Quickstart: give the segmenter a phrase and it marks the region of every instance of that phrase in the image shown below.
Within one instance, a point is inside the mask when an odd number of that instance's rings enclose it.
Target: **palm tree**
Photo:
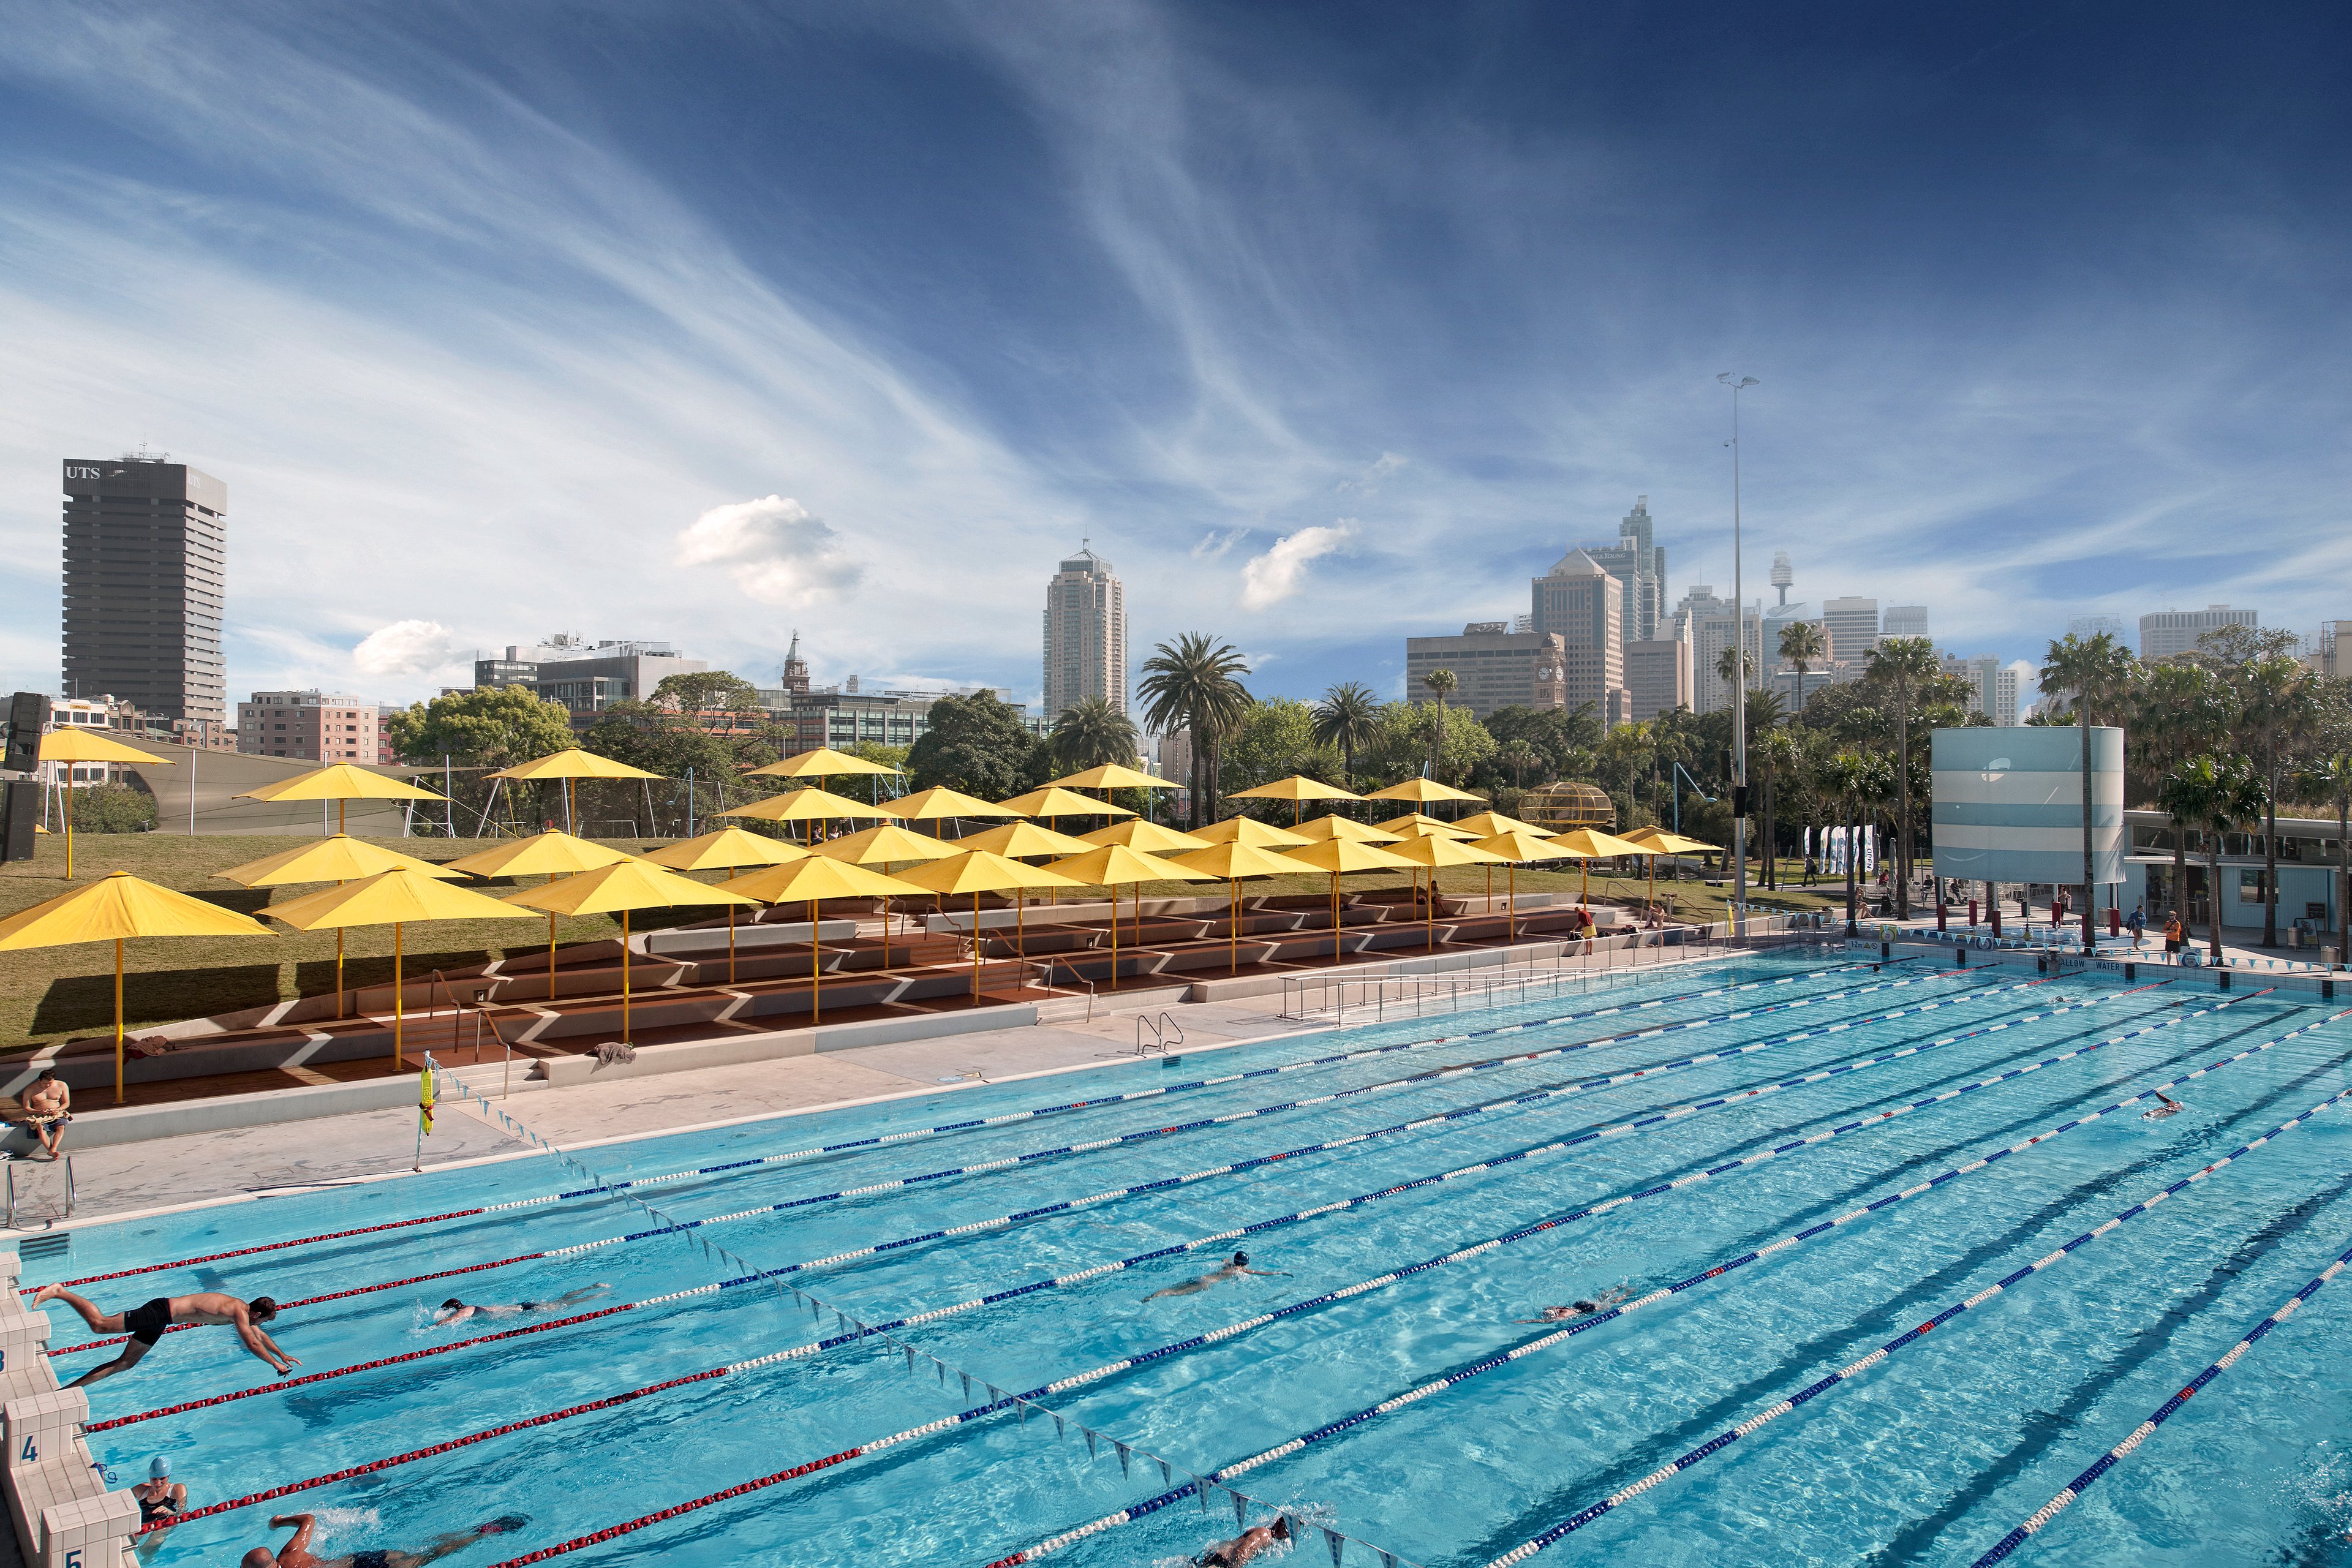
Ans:
[[[2136,683],[2138,662],[2105,631],[2085,639],[2073,633],[2051,644],[2039,679],[2039,689],[2046,700],[2071,693],[2081,736],[2082,784],[2083,918],[2084,945],[2087,952],[2095,942],[2095,889],[2093,780],[2090,732],[2095,711],[2118,710]]]
[[[1894,688],[1897,799],[1895,901],[1898,919],[1909,918],[1908,887],[1911,871],[1911,801],[1908,752],[1913,682],[1933,678],[1939,668],[1932,643],[1926,637],[1882,638],[1869,652],[1870,674],[1890,682]]]
[[[1238,725],[1254,700],[1237,679],[1250,672],[1237,650],[1202,633],[1186,633],[1156,647],[1152,657],[1143,664],[1139,693],[1147,701],[1146,717],[1157,733],[1170,733],[1180,723],[1190,731],[1193,823],[1215,821],[1219,750],[1223,738]]]
[[[2338,914],[2337,963],[2347,962],[2346,954],[2352,950],[2352,751],[2335,751],[2317,759],[2304,775],[2303,784],[2330,798],[2337,809],[2339,823],[2336,910]],[[2343,737],[2340,732],[2329,738],[2340,742]]]
[[[2275,946],[2277,938],[2276,799],[2282,785],[2287,748],[2306,732],[2318,716],[2315,678],[2297,659],[2284,656],[2263,657],[2238,668],[2233,683],[2239,690],[2241,724],[2248,750],[2259,756],[2266,787],[2263,946]]]
[[[1451,669],[1440,668],[1430,670],[1423,676],[1423,684],[1433,693],[1435,702],[1433,741],[1432,758],[1433,774],[1441,769],[1444,753],[1445,698],[1458,688],[1458,679]]]
[[[1853,826],[1863,797],[1870,784],[1874,771],[1871,758],[1857,751],[1846,748],[1831,756],[1821,769],[1821,781],[1840,802],[1842,824],[1847,827],[1846,878],[1847,936],[1858,935],[1856,871],[1860,857]]]
[[[1809,621],[1796,621],[1784,624],[1780,632],[1779,651],[1781,658],[1794,668],[1798,675],[1797,712],[1801,713],[1805,705],[1804,679],[1811,668],[1827,658],[1828,647],[1821,623]]]
[[[2268,793],[2255,765],[2244,756],[2204,754],[2192,758],[2163,782],[2158,794],[2159,804],[2179,825],[2195,824],[2207,834],[2210,954],[2218,962],[2222,953],[2221,910],[2222,906],[2220,865],[2222,836],[2242,821],[2261,816],[2268,804]]]
[[[1512,771],[1515,789],[1523,787],[1523,773],[1527,768],[1541,766],[1544,759],[1523,740],[1515,741],[1498,753],[1495,761],[1501,765],[1509,767]]]
[[[1318,745],[1337,745],[1343,754],[1346,787],[1354,790],[1354,763],[1358,750],[1372,742],[1378,732],[1381,703],[1370,687],[1351,681],[1330,687],[1312,710],[1314,738]]]
[[[1777,848],[1777,799],[1779,780],[1785,773],[1793,774],[1801,763],[1802,754],[1795,737],[1783,729],[1768,731],[1752,747],[1752,761],[1762,774],[1763,785],[1763,838],[1765,848],[1764,885],[1778,889]]]
[[[1064,710],[1055,721],[1049,742],[1058,765],[1073,772],[1108,764],[1133,765],[1138,753],[1139,736],[1133,721],[1103,696],[1086,697]]]
[[[2210,669],[2189,659],[2161,659],[2148,667],[2135,693],[2133,730],[2140,742],[2143,769],[2141,799],[2153,801],[2165,777],[2193,756],[2218,745],[2231,728],[2231,691]],[[2186,903],[2186,827],[2176,823],[2170,891],[2174,903]]]
[[[1736,641],[1725,647],[1719,654],[1716,668],[1720,679],[1736,688],[1748,684],[1748,673],[1742,662],[1742,649]]]

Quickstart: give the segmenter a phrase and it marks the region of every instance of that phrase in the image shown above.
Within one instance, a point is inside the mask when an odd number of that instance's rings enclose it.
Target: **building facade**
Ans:
[[[1415,701],[1431,696],[1423,679],[1436,668],[1450,669],[1457,679],[1457,688],[1446,700],[1450,706],[1467,709],[1483,721],[1506,706],[1559,709],[1568,703],[1567,647],[1559,633],[1513,632],[1506,622],[1469,623],[1459,636],[1409,637],[1406,641],[1406,697]]]
[[[1884,637],[1924,638],[1930,636],[1927,607],[1924,605],[1889,605],[1885,609],[1880,634]]]
[[[1675,612],[1676,636],[1690,645],[1696,712],[1706,713],[1727,710],[1732,706],[1732,686],[1720,670],[1724,655],[1733,643],[1735,620],[1731,603],[1715,594],[1711,584],[1696,584],[1687,592]],[[1750,605],[1737,619],[1745,650],[1748,687],[1756,689],[1764,684],[1765,674],[1762,617],[1759,605]]]
[[[1579,552],[1618,580],[1621,595],[1620,619],[1625,642],[1656,638],[1665,616],[1665,551],[1654,543],[1654,523],[1644,496],[1638,496],[1633,509],[1621,521],[1618,538],[1612,545],[1580,545]]]
[[[112,459],[64,460],[62,692],[68,697],[107,694],[162,720],[226,721],[226,668],[222,642],[226,560],[226,485],[197,468],[142,455]]]
[[[1642,723],[1680,708],[1694,708],[1696,697],[1691,645],[1677,637],[1633,640],[1625,645],[1625,678],[1628,720]]]
[[[478,689],[518,684],[566,709],[576,729],[584,729],[615,700],[648,700],[661,680],[670,675],[708,671],[708,662],[686,658],[665,640],[606,640],[591,645],[577,637],[559,633],[541,645],[508,645],[501,658],[476,658],[475,685]]]
[[[2020,722],[2021,669],[1990,655],[1965,658],[1947,653],[1939,656],[1940,673],[1969,681],[1970,690],[1967,707],[1971,713],[1984,713],[1995,727],[2016,727]]]
[[[1871,597],[1846,596],[1824,601],[1821,618],[1829,636],[1831,658],[1860,668],[1865,664],[1881,634],[1878,600]]]
[[[2168,610],[2143,615],[2139,619],[2139,658],[2147,662],[2197,651],[2199,638],[2210,632],[2232,625],[2254,627],[2259,626],[2258,611],[2233,609],[2226,605],[2212,605],[2202,611]]]
[[[1622,722],[1625,715],[1623,589],[1620,582],[1580,550],[1570,551],[1544,575],[1532,581],[1531,628],[1535,633],[1558,635],[1562,644],[1564,703],[1570,708],[1589,703],[1606,725]]]
[[[1048,725],[1068,708],[1087,698],[1105,698],[1122,714],[1129,710],[1127,629],[1122,584],[1108,563],[1083,544],[1081,551],[1063,560],[1047,586],[1044,618],[1044,716]]]
[[[323,765],[345,763],[371,765],[383,762],[379,705],[347,694],[331,694],[315,689],[255,692],[237,707],[237,750],[244,753],[317,761]]]

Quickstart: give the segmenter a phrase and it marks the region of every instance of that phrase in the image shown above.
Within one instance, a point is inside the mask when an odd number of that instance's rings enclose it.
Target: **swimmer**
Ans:
[[[2166,1119],[2178,1113],[2185,1108],[2182,1103],[2170,1098],[2160,1089],[2153,1091],[2162,1104],[2143,1113],[2143,1119],[2152,1121]]]
[[[1549,1324],[1570,1321],[1614,1307],[1630,1297],[1631,1291],[1623,1287],[1614,1287],[1592,1300],[1579,1300],[1568,1305],[1550,1305],[1541,1308],[1538,1318],[1529,1320],[1513,1320],[1518,1324]]]
[[[109,1335],[128,1333],[131,1342],[117,1358],[79,1376],[68,1387],[82,1387],[134,1367],[173,1324],[234,1326],[247,1350],[282,1377],[301,1363],[284,1354],[259,1325],[273,1321],[278,1309],[271,1297],[256,1297],[249,1302],[217,1291],[155,1299],[121,1313],[102,1313],[92,1302],[58,1285],[43,1286],[32,1300],[35,1308],[51,1300],[61,1300],[75,1310],[93,1331]]]
[[[328,1559],[318,1558],[310,1549],[316,1516],[304,1513],[270,1518],[270,1529],[294,1527],[295,1534],[274,1554],[266,1547],[255,1547],[242,1557],[239,1568],[418,1568],[461,1550],[484,1537],[510,1532],[530,1522],[526,1515],[506,1515],[467,1531],[445,1534],[417,1552],[396,1549],[368,1549]]]
[[[1245,1253],[1237,1251],[1226,1264],[1196,1279],[1160,1289],[1142,1299],[1146,1302],[1163,1297],[1182,1296],[1199,1292],[1244,1275],[1274,1277],[1275,1271],[1257,1270],[1247,1267],[1249,1260]]]
[[[1191,1560],[1195,1568],[1238,1568],[1256,1558],[1273,1544],[1288,1542],[1294,1535],[1287,1517],[1278,1517],[1272,1525],[1253,1527],[1233,1540],[1213,1544]]]
[[[136,1540],[139,1555],[142,1562],[159,1547],[178,1516],[187,1511],[187,1487],[173,1480],[169,1458],[159,1455],[151,1460],[149,1479],[130,1489],[141,1510],[141,1529]]]
[[[552,1300],[495,1304],[468,1304],[457,1298],[448,1299],[439,1307],[433,1326],[446,1326],[461,1322],[475,1315],[494,1319],[562,1310],[610,1290],[610,1284],[599,1284],[573,1290]]]

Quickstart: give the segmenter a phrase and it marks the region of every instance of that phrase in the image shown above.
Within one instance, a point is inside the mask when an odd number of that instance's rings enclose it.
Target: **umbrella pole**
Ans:
[[[809,904],[810,942],[812,950],[812,1025],[821,1021],[821,958],[817,940],[818,901],[813,899]]]
[[[344,928],[337,927],[338,942],[336,978],[337,982],[337,1018],[341,1020],[346,1015],[345,1002],[346,996],[344,981],[345,941]]]
[[[976,1007],[981,1004],[981,930],[979,919],[979,892],[976,888],[972,893],[973,973],[972,990],[972,1005]]]
[[[394,1058],[396,1070],[404,1066],[403,1051],[403,1031],[404,1021],[404,1008],[403,924],[395,921],[395,1025]]]
[[[1433,952],[1434,945],[1434,928],[1433,924],[1435,896],[1435,868],[1432,866],[1427,894],[1424,902],[1426,940],[1425,952]]]
[[[623,1045],[630,1043],[631,967],[630,957],[630,911],[625,908],[622,911],[624,931],[621,958],[623,972]]]
[[[555,913],[551,910],[548,914],[548,973],[550,984],[549,1004],[551,1007],[555,999],[556,977],[556,951]]]
[[[1229,899],[1229,975],[1237,974],[1237,933],[1239,915],[1238,879],[1234,879],[1230,885],[1231,889]]]
[[[114,1023],[115,1101],[121,1105],[124,1100],[123,961],[123,941],[118,937],[115,942]]]
[[[736,962],[735,906],[730,904],[728,908],[729,984],[731,987],[736,982]]]
[[[1108,888],[1111,905],[1110,930],[1112,960],[1110,976],[1111,989],[1116,990],[1118,984],[1117,898],[1117,884],[1110,884]]]
[[[72,763],[67,763],[66,767],[66,784],[61,796],[63,805],[62,813],[64,822],[66,844],[66,879],[72,880],[74,874],[73,826],[71,817],[71,778]]]
[[[1515,882],[1516,862],[1507,868],[1507,942],[1516,943],[1516,887]]]

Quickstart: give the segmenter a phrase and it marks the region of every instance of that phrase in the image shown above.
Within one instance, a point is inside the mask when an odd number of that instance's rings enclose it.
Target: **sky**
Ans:
[[[1649,497],[1671,597],[1732,580],[1731,402],[1717,374],[1742,374],[1739,517],[1749,598],[1785,549],[1802,600],[1852,594],[1928,605],[1935,637],[1958,654],[2032,657],[2075,616],[2232,603],[2295,630],[2351,614],[2347,282],[2352,12],[2317,6],[1990,4],[1968,6],[1032,3],[144,5],[0,4],[0,679],[56,687],[61,459],[165,450],[228,483],[230,690],[309,685],[404,701],[468,679],[470,653],[551,634],[658,638],[768,683],[795,627],[819,681],[986,681],[1034,701],[1045,580],[1087,538],[1126,581],[1133,663],[1181,631],[1213,633],[1248,657],[1255,692],[1310,697],[1345,679],[1402,693],[1402,639],[1526,610],[1528,578]]]

